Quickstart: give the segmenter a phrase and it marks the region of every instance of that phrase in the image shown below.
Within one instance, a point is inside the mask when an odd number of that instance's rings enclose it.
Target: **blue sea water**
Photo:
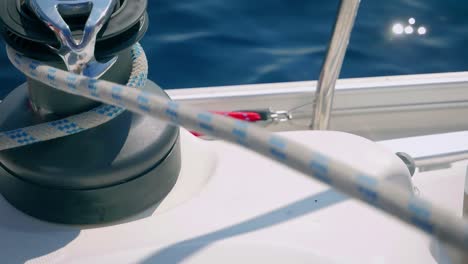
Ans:
[[[318,78],[338,6],[339,0],[196,0],[151,0],[148,5],[151,23],[147,36],[142,42],[150,62],[150,78],[166,89],[192,87],[311,80]],[[341,78],[460,71],[468,70],[468,2],[455,0],[394,0],[390,1],[362,0],[355,27],[341,74]],[[5,54],[0,52],[1,72],[0,98],[25,79],[9,64]],[[401,28],[394,28],[396,23],[401,23],[403,28],[409,25],[408,18],[415,18],[412,34],[397,34]],[[416,33],[421,26],[427,30],[425,35]]]

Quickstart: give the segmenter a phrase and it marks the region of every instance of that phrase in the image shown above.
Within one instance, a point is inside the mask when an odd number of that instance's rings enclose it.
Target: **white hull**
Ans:
[[[335,95],[331,120],[331,129],[360,135],[373,140],[381,140],[468,130],[468,124],[466,117],[468,113],[468,72],[391,76],[338,80]],[[210,110],[222,110],[267,109],[272,106],[275,110],[288,110],[305,105],[293,113],[294,122],[268,126],[272,131],[289,131],[309,129],[312,118],[312,103],[317,85],[317,81],[299,82],[199,88],[167,90],[168,94],[175,100],[186,102]]]

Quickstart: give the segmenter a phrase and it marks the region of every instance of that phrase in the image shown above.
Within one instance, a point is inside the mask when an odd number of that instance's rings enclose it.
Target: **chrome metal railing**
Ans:
[[[309,128],[316,130],[328,130],[333,102],[335,86],[341,70],[344,59],[357,13],[360,4],[360,0],[341,0],[341,1],[334,28],[324,63],[321,72],[316,92],[313,100],[313,118]]]

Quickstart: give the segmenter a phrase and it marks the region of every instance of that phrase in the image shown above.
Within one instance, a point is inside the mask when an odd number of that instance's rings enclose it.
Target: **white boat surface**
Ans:
[[[261,262],[286,263],[455,263],[445,257],[448,251],[435,240],[417,230],[362,203],[351,199],[318,182],[306,178],[294,171],[237,146],[219,141],[206,141],[195,138],[189,132],[182,132],[183,168],[176,186],[163,202],[128,220],[104,226],[64,226],[39,221],[18,211],[2,199],[0,203],[1,220],[0,227],[2,258],[5,263],[138,263],[256,263]],[[461,217],[463,210],[463,198],[467,166],[467,162],[461,161],[441,169],[417,172],[411,180],[417,194]],[[414,155],[429,156],[439,153],[460,151],[460,140],[467,142],[468,133],[453,133],[421,137],[398,139],[378,142],[378,147],[390,152],[405,151]],[[329,151],[337,151],[346,157],[358,150],[344,146],[339,138],[355,137],[339,132],[327,132],[298,131],[281,133],[305,144],[332,144]],[[374,158],[365,152],[356,155],[362,166]],[[335,139],[336,146],[323,138]],[[375,169],[384,171],[386,166],[380,167]]]

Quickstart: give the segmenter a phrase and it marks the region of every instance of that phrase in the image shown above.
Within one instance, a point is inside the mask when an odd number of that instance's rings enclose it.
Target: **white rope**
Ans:
[[[286,165],[339,190],[374,207],[386,212],[419,229],[463,250],[468,250],[468,223],[461,219],[393,185],[383,181],[377,181],[376,178],[330,157],[323,155],[318,149],[310,149],[287,139],[269,132],[252,124],[217,115],[175,102],[157,95],[104,81],[93,81],[88,78],[52,68],[41,63],[22,56],[9,47],[8,52],[9,58],[16,67],[30,77],[63,91],[111,104],[123,106],[131,111],[156,117],[187,128],[241,145],[258,153]],[[97,88],[91,91],[87,88],[91,81]]]
[[[74,134],[96,127],[109,121],[121,114],[125,109],[118,106],[104,104],[86,112],[82,113],[63,119],[6,132],[0,132],[0,151],[14,148],[49,140]],[[140,45],[136,43],[131,50],[132,60],[132,70],[127,83],[127,87],[140,88],[146,85],[148,67],[146,57]],[[67,83],[67,88],[74,89],[72,76],[70,76]],[[88,88],[91,92],[96,88],[93,81],[88,82]],[[29,72],[34,75],[36,65],[31,65]],[[117,93],[120,88],[116,86],[114,89]],[[56,69],[49,69],[48,72],[54,72]]]

